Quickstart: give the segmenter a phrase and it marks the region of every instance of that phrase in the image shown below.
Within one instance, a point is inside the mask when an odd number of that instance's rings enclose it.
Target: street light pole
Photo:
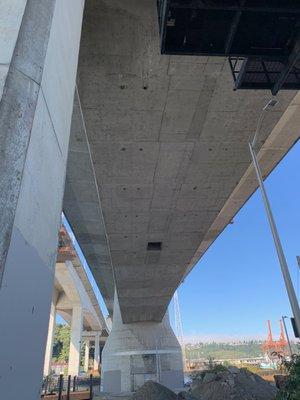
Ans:
[[[249,147],[255,171],[265,207],[271,230],[279,261],[287,292],[294,317],[296,327],[300,333],[300,312],[299,305],[292,282],[280,239],[275,222],[265,187],[256,154],[254,148],[255,144],[263,118],[264,112],[267,111],[269,106],[273,106],[276,104],[276,100],[271,100],[263,109],[262,113],[259,119],[258,127],[257,127],[253,141],[249,143]]]
[[[284,327],[285,333],[286,335],[289,348],[290,353],[291,357],[293,353],[292,350],[291,345],[288,333],[285,321],[286,318],[289,318],[286,316],[282,316],[282,319]]]

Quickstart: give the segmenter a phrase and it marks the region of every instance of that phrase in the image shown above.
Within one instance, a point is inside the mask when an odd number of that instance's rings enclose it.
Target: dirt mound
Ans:
[[[173,392],[164,386],[160,384],[153,381],[148,381],[136,391],[131,398],[133,400],[175,400],[177,399],[177,395]]]
[[[209,371],[196,378],[191,385],[191,394],[198,399],[205,400],[274,400],[277,392],[277,389],[269,383],[265,381],[259,376],[244,369],[239,369],[234,367],[230,367],[226,370],[218,372]]]

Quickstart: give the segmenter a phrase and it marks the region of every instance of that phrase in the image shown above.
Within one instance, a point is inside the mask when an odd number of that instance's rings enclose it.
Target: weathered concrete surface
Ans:
[[[19,31],[27,0],[13,0],[9,1],[1,1],[0,24],[0,101],[2,96],[4,86],[9,68],[12,58],[13,53],[16,43]]]
[[[250,164],[248,141],[253,135],[261,109],[271,97],[268,91],[234,91],[229,68],[224,58],[160,56],[156,8],[156,2],[152,0],[89,0],[85,9],[78,76],[79,93],[96,176],[112,260],[113,272],[108,268],[107,251],[103,241],[105,230],[99,231],[99,210],[93,211],[94,203],[87,207],[88,201],[74,210],[65,203],[65,210],[76,233],[85,232],[79,239],[99,285],[105,285],[105,301],[112,300],[112,283],[115,276],[123,321],[127,323],[142,321],[161,321],[174,291],[185,275],[255,189],[256,183],[248,169]],[[298,100],[288,108],[295,93],[286,91],[279,94],[280,103],[273,111],[268,112],[263,122],[258,147],[262,149],[259,154],[264,174],[268,174],[299,136],[298,121]],[[72,188],[94,200],[98,205],[94,188],[85,181]],[[86,172],[80,157],[72,157],[71,168],[78,176]],[[162,242],[162,251],[147,251],[147,242]],[[92,238],[92,247],[85,247]]]
[[[16,19],[12,24],[13,39],[8,41],[14,52],[5,82],[0,105],[0,224],[1,228],[0,243],[0,260],[2,280],[0,291],[0,360],[1,396],[8,400],[16,400],[22,391],[23,400],[37,400],[40,396],[42,373],[54,274],[54,269],[62,205],[67,153],[67,145],[70,128],[83,8],[83,0],[74,0],[55,1],[51,0],[28,0],[22,17],[22,2],[18,3]],[[17,1],[2,1],[0,10],[1,20],[6,18],[7,3],[13,7]],[[22,18],[21,27],[14,24]],[[13,43],[17,32],[18,38],[14,47]]]
[[[103,349],[101,371],[103,387],[103,391],[111,393],[127,392],[131,392],[143,385],[146,380],[155,380],[172,389],[183,387],[183,364],[181,348],[175,335],[170,325],[168,313],[164,316],[163,321],[158,323],[152,322],[144,322],[125,324],[122,321],[119,304],[117,297],[115,295],[114,314],[112,329]]]
[[[1,31],[1,57],[0,62],[4,64],[3,68],[1,91],[3,93],[0,104],[0,138],[1,144],[0,173],[0,224],[1,228],[0,247],[0,283],[3,275],[5,262],[8,249],[21,185],[23,170],[37,103],[48,42],[53,12],[55,3],[51,1],[40,2],[35,6],[33,1],[24,2],[15,0],[11,3],[5,0],[3,10],[1,7],[1,19],[3,23]],[[23,48],[27,49],[30,43],[35,52],[34,56],[23,51]],[[34,36],[31,26],[37,19]]]
[[[82,250],[91,268],[109,312],[112,313],[113,307],[114,281],[111,263],[111,259],[98,192],[97,182],[96,182],[87,139],[85,127],[81,111],[80,100],[76,91],[74,102],[69,149],[63,208],[66,216],[70,223]]]

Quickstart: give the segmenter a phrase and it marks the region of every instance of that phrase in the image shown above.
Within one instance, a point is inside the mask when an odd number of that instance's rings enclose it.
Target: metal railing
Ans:
[[[71,393],[85,391],[89,393],[89,397],[87,397],[88,400],[92,400],[94,393],[94,386],[100,386],[100,378],[94,378],[92,374],[90,374],[89,378],[83,378],[76,376],[73,377],[69,374],[66,378],[62,373],[58,376],[46,376],[43,381],[42,390],[42,398],[45,398],[49,395],[57,395],[57,400],[61,400],[63,399],[70,400],[71,396]]]

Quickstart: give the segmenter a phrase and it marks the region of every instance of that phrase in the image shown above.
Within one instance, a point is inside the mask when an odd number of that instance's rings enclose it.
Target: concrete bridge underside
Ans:
[[[97,280],[108,307],[112,311],[115,278],[123,322],[161,321],[174,291],[186,275],[257,187],[251,165],[247,143],[254,133],[261,110],[271,96],[269,91],[233,91],[233,82],[227,61],[221,57],[160,56],[156,3],[152,0],[89,0],[85,6],[77,79],[79,98],[75,98],[64,205],[64,210]],[[267,113],[262,125],[258,144],[260,160],[265,177],[269,173],[299,137],[299,99],[293,91],[279,93],[280,103],[271,111]],[[161,249],[151,249],[152,242],[161,244]]]
[[[175,389],[183,383],[181,349],[169,323],[166,310],[174,290],[256,188],[247,143],[254,132],[262,108],[270,98],[270,93],[261,91],[232,91],[232,80],[226,60],[222,58],[160,56],[158,28],[155,0],[3,0],[0,9],[0,227],[0,373],[4,398],[15,400],[21,393],[25,400],[39,400],[42,372],[55,274],[55,265],[62,206],[95,277],[110,313],[115,309],[112,329],[103,351],[102,375],[104,387],[122,391],[134,390],[146,379],[160,376],[160,360],[163,383]],[[270,172],[299,137],[300,113],[300,96],[292,92],[281,92],[279,105],[267,113],[262,125],[258,148],[264,177]],[[151,359],[151,376],[146,374]],[[115,285],[117,294],[114,302]]]

